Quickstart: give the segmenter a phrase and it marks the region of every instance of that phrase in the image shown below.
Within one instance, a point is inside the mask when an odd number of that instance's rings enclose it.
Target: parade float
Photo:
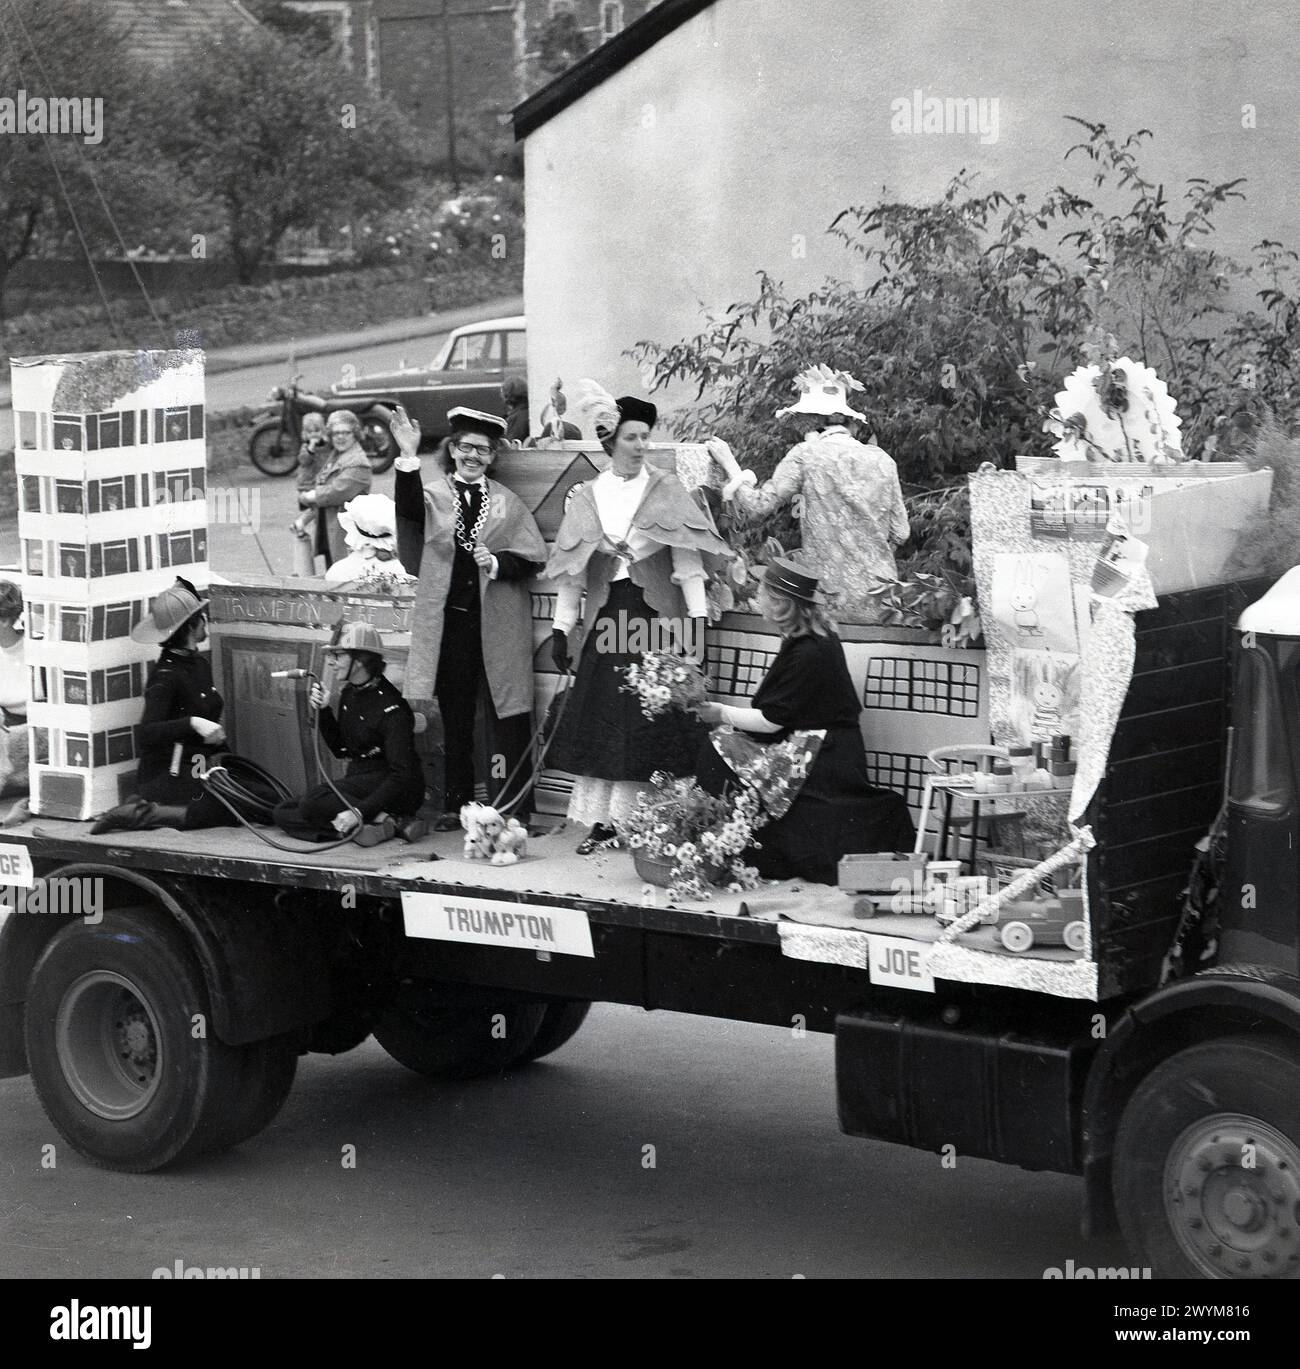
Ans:
[[[1096,998],[1108,992],[1103,950],[1119,922],[1133,923],[1116,840],[1104,857],[1089,854],[1102,832],[1134,831],[1161,858],[1158,895],[1148,873],[1133,879],[1135,900],[1153,899],[1151,948],[1172,929],[1174,882],[1217,809],[1221,746],[1160,742],[1169,695],[1202,690],[1180,706],[1221,712],[1227,665],[1192,667],[1146,644],[1171,638],[1166,604],[1200,593],[1222,621],[1224,568],[1238,532],[1268,506],[1270,473],[1181,461],[1174,406],[1147,368],[1125,358],[1072,375],[1048,424],[1057,454],[1026,456],[1015,471],[984,468],[970,477],[973,552],[985,647],[950,646],[928,629],[839,621],[874,784],[905,794],[918,823],[917,848],[868,876],[849,858],[838,889],[784,884],[708,890],[708,914],[773,921],[785,954],[867,969],[872,947],[920,943],[919,988],[940,979],[1024,986],[1067,997]],[[29,659],[45,697],[33,703],[32,810],[41,817],[86,818],[118,801],[131,783],[131,732],[149,662],[126,633],[178,570],[203,579],[205,548],[201,356],[182,352],[35,359],[14,364],[25,579],[34,624]],[[390,675],[400,687],[410,638],[413,591],[264,577],[232,583],[216,575],[209,590],[214,678],[226,701],[230,746],[300,790],[316,778],[306,693],[286,672],[316,669],[330,628],[364,619],[383,633]],[[609,463],[600,444],[579,439],[501,453],[493,475],[521,496],[549,542],[571,491]],[[710,625],[704,662],[713,698],[745,705],[780,648],[777,632],[751,613],[727,609]],[[535,722],[540,729],[563,684],[547,651],[554,597],[534,592]],[[725,478],[703,445],[661,444],[648,454],[704,500]],[[622,851],[603,858],[598,879],[617,899],[675,899]],[[568,844],[558,837],[537,843],[509,878],[576,887]],[[539,813],[564,813],[570,778],[543,768],[537,786]],[[439,720],[434,716],[420,739],[431,788],[438,786]]]

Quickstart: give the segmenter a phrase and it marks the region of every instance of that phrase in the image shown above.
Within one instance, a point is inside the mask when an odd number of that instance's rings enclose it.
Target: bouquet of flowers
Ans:
[[[706,680],[699,664],[689,656],[668,652],[647,653],[624,669],[626,681],[620,688],[638,696],[643,714],[648,718],[655,718],[672,706],[685,710],[704,700],[707,692]]]
[[[706,900],[711,897],[711,884],[721,876],[730,875],[728,885],[733,891],[758,887],[758,873],[739,859],[740,853],[754,844],[754,828],[761,819],[757,796],[746,788],[737,798],[710,796],[690,778],[676,778],[657,771],[651,778],[651,788],[641,794],[631,815],[614,825],[628,848],[652,860],[673,862],[673,873],[668,887],[674,897]]]
[[[746,794],[754,797],[759,806],[754,826],[783,817],[798,794],[825,738],[825,730],[803,730],[794,732],[785,741],[763,745],[726,725],[714,734],[714,743],[743,786]]]
[[[1161,463],[1184,460],[1180,436],[1181,419],[1164,383],[1149,366],[1124,356],[1078,367],[1065,381],[1064,389],[1055,396],[1056,404],[1044,423],[1044,430],[1058,438],[1053,449],[1060,458],[1096,461]]]

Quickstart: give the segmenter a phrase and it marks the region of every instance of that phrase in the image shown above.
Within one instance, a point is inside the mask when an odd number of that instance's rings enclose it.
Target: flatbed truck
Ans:
[[[1300,1278],[1300,805],[1300,607],[1273,609],[1256,631],[1247,612],[1269,586],[1255,581],[1174,593],[1136,617],[1137,661],[1104,776],[1086,816],[1096,840],[1085,870],[1096,991],[1076,998],[1007,982],[916,981],[872,962],[881,920],[844,930],[833,925],[851,899],[825,886],[779,887],[779,918],[754,894],[720,891],[711,905],[677,906],[643,888],[625,854],[581,860],[569,831],[532,842],[528,859],[507,869],[459,861],[455,835],[438,838],[442,861],[387,846],[269,856],[241,830],[89,834],[85,824],[37,817],[0,835],[0,857],[42,887],[96,887],[94,915],[51,899],[40,917],[11,904],[0,917],[0,1076],[29,1073],[52,1124],[84,1156],[109,1168],[142,1173],[249,1140],[270,1123],[287,1096],[302,1052],[346,1052],[373,1035],[394,1059],[428,1077],[460,1079],[518,1069],[559,1049],[599,1001],[833,1033],[840,1127],[847,1133],[1084,1178],[1084,1229],[1097,1234],[1118,1223],[1142,1264],[1159,1276]],[[1197,889],[1205,954],[1166,974],[1174,939],[1188,933],[1188,888]],[[820,922],[837,948],[820,955],[798,941]],[[1197,843],[1217,824],[1215,848],[1191,871]],[[840,953],[858,937],[870,949],[860,957]],[[1019,972],[1025,957],[989,957]]]

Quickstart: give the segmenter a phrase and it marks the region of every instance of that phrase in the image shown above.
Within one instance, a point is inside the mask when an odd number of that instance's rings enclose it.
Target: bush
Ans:
[[[454,269],[456,262],[468,259],[485,263],[516,259],[522,271],[524,240],[523,186],[521,181],[498,174],[472,184],[456,195],[448,182],[437,182],[421,190],[409,206],[363,220],[353,245],[359,260],[365,263],[403,259],[418,262],[425,273],[442,275]]]
[[[764,479],[792,444],[772,421],[775,410],[789,403],[795,374],[815,361],[855,374],[867,389],[854,397],[877,441],[896,459],[905,487],[924,492],[948,489],[987,460],[1009,468],[1017,454],[1044,454],[1043,425],[1064,376],[1078,364],[1127,353],[1155,367],[1179,404],[1186,456],[1214,458],[1238,454],[1269,413],[1289,422],[1296,415],[1300,303],[1295,280],[1296,255],[1276,242],[1261,243],[1250,266],[1233,262],[1212,248],[1216,211],[1243,195],[1240,181],[1189,180],[1179,212],[1141,171],[1137,157],[1149,131],[1117,139],[1103,125],[1075,119],[1087,136],[1065,153],[1088,161],[1095,190],[1122,208],[1109,212],[1062,185],[1033,207],[1025,194],[974,193],[968,174],[955,176],[938,202],[919,206],[891,202],[843,210],[828,230],[867,265],[867,287],[833,280],[795,299],[767,272],[759,272],[757,296],[710,317],[700,334],[671,345],[642,340],[628,354],[652,372],[651,390],[684,382],[694,387],[694,402],[672,424],[680,432],[715,431]],[[970,593],[969,524],[960,498],[914,505],[914,535],[900,554],[900,574],[943,574],[949,590],[903,618],[939,626],[934,604]],[[751,543],[773,535],[789,546],[789,513],[750,532]],[[1253,286],[1258,307],[1237,308],[1233,291]],[[897,593],[897,605],[918,598]]]

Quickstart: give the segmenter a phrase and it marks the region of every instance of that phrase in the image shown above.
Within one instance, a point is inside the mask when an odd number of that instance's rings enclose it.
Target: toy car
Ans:
[[[1012,901],[1000,907],[995,923],[999,940],[1005,949],[1016,954],[1024,953],[1036,945],[1063,945],[1074,952],[1081,952],[1085,947],[1086,931],[1082,916],[1082,892],[1078,890],[1061,890],[1055,897]]]

